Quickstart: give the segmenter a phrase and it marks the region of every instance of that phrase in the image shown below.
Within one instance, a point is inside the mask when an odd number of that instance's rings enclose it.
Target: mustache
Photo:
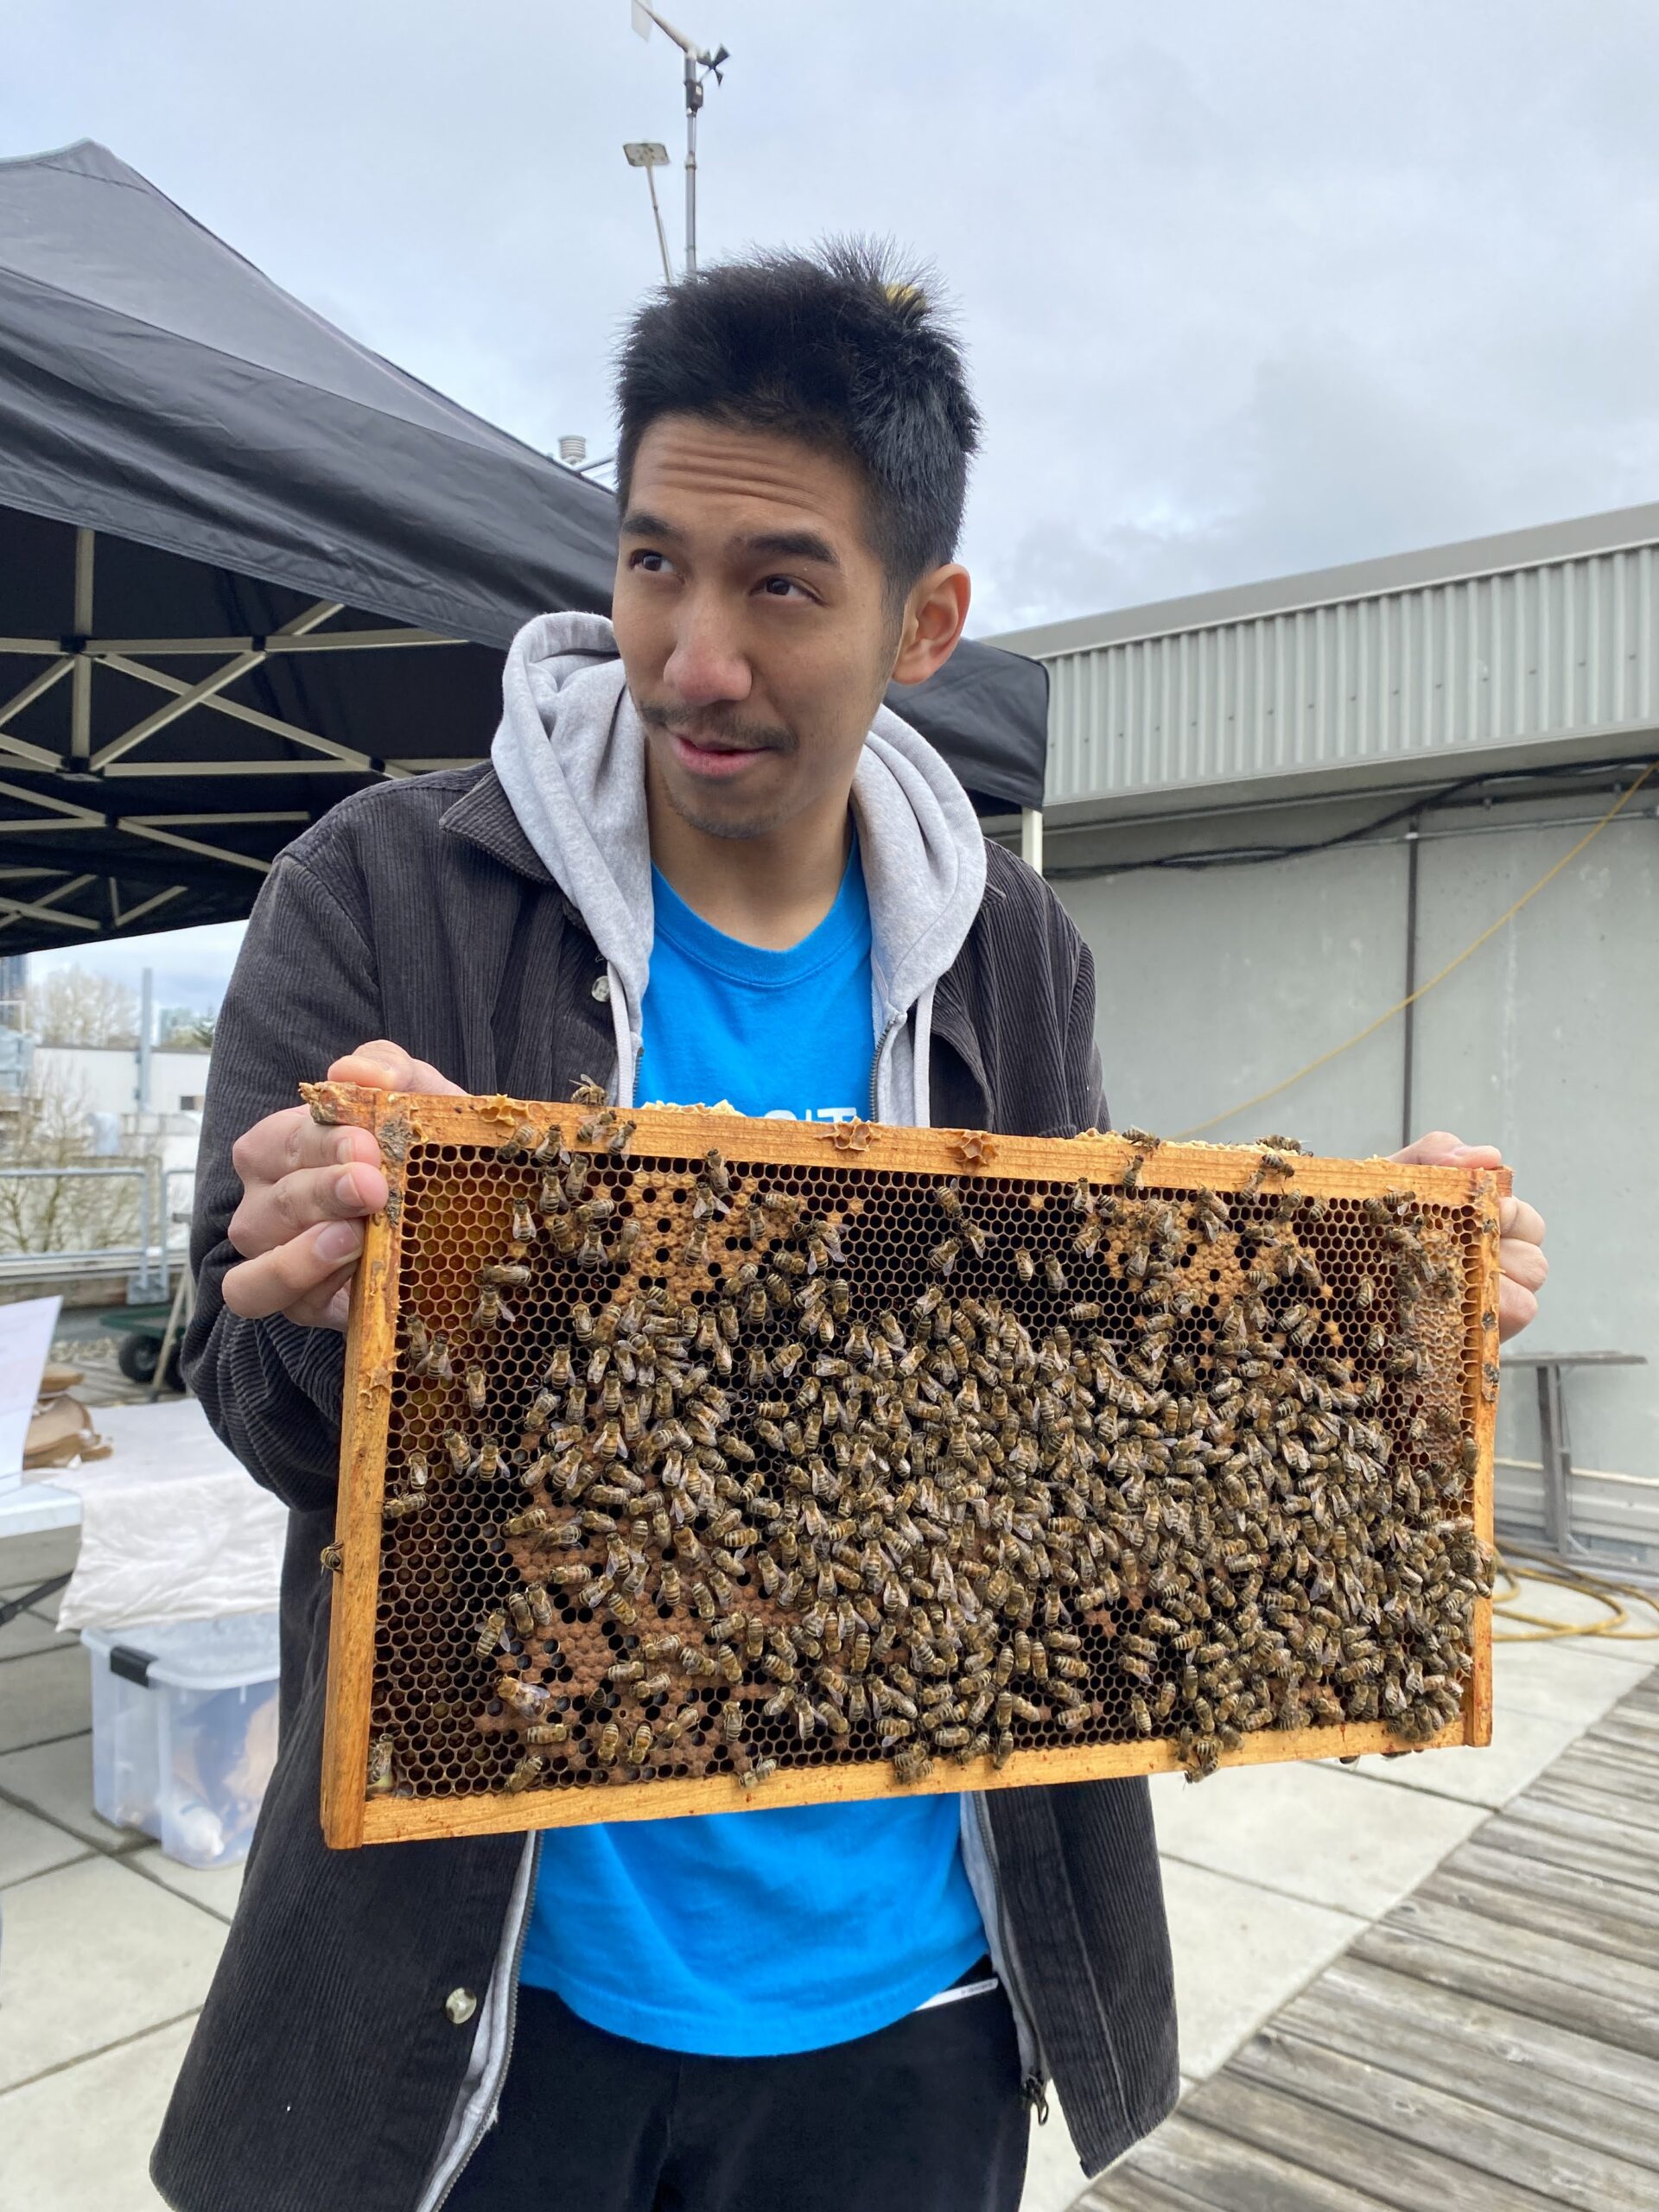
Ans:
[[[795,734],[783,727],[749,721],[730,713],[708,714],[690,717],[663,704],[638,702],[641,721],[652,728],[687,738],[690,741],[748,750],[769,749],[791,754],[799,748]]]

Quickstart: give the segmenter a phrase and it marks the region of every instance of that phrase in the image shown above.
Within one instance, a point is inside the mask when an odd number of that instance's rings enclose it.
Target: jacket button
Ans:
[[[596,977],[591,987],[591,997],[601,1004],[608,1002],[611,994],[611,985],[608,975],[602,974]]]
[[[444,2010],[452,2024],[458,2025],[466,2024],[474,2015],[477,2007],[477,1999],[473,1992],[464,1987],[457,1987],[450,1992],[444,2001]]]

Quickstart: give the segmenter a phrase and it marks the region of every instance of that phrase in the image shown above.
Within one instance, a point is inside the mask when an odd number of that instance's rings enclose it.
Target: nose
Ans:
[[[688,594],[678,609],[671,651],[664,665],[664,682],[685,705],[698,708],[746,700],[751,689],[752,675],[734,626],[724,615],[719,605],[706,595]]]

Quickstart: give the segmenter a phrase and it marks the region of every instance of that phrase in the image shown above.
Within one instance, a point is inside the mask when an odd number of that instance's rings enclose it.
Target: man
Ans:
[[[1090,955],[1041,881],[981,836],[967,800],[931,749],[880,704],[887,684],[930,676],[962,635],[969,580],[953,556],[977,423],[957,352],[915,284],[893,282],[880,254],[852,246],[709,270],[639,314],[620,358],[620,533],[613,619],[543,617],[512,647],[491,766],[379,788],[339,806],[281,857],[257,909],[222,1019],[202,1154],[199,1303],[186,1359],[210,1419],[294,1513],[283,1599],[283,1745],[231,1937],[156,2151],[156,2178],[184,2212],[1013,2212],[1021,2188],[1028,2111],[1054,2081],[1086,2168],[1096,2171],[1159,2120],[1178,2090],[1169,1960],[1146,1784],[1134,1780],[327,1852],[317,1828],[319,1753],[329,1580],[315,1562],[332,1531],[345,1314],[363,1217],[387,1195],[373,1143],[289,1103],[307,1075],[410,1090],[562,1096],[591,1068],[620,1103],[728,1099],[742,1110],[1067,1135],[1103,1122]],[[1512,1206],[1506,1320],[1519,1326],[1542,1274],[1535,1216]],[[1497,1159],[1436,1137],[1411,1156]]]

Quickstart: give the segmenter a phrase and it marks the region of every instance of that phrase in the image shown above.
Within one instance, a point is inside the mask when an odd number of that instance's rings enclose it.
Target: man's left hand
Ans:
[[[1537,1312],[1537,1295],[1548,1273],[1548,1262],[1541,1249],[1546,1225],[1537,1211],[1513,1194],[1500,1200],[1500,1266],[1499,1334],[1505,1340],[1530,1325]],[[1502,1154],[1496,1147],[1467,1145],[1453,1134],[1433,1130],[1390,1157],[1398,1163],[1431,1166],[1451,1165],[1481,1169],[1502,1166]]]

